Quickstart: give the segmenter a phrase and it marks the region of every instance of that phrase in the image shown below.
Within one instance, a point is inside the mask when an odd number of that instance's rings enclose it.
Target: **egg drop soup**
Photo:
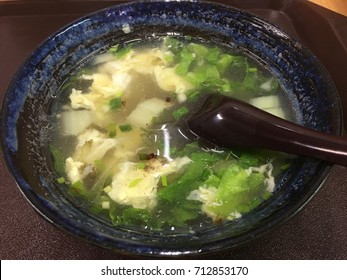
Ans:
[[[282,153],[247,149],[210,149],[177,133],[178,124],[193,111],[200,99],[210,92],[233,97],[242,100],[282,118],[292,118],[287,106],[283,106],[286,100],[279,82],[261,65],[248,55],[238,52],[227,46],[185,36],[158,36],[151,39],[133,41],[113,46],[98,54],[78,68],[72,77],[63,84],[54,105],[57,109],[55,114],[53,134],[50,147],[59,188],[78,207],[111,225],[154,230],[193,230],[206,226],[213,226],[237,219],[256,208],[274,193],[278,175],[290,165],[290,158]]]

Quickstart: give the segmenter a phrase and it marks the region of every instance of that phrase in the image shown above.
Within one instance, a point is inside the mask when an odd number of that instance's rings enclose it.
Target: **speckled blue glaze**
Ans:
[[[28,59],[18,71],[9,88],[3,104],[2,115],[2,143],[6,162],[21,190],[37,211],[54,224],[61,228],[101,246],[125,252],[145,255],[170,256],[212,252],[237,246],[266,232],[301,209],[320,187],[330,168],[326,163],[302,158],[298,158],[295,165],[280,178],[275,195],[262,205],[239,220],[227,224],[198,231],[194,233],[156,232],[137,231],[127,228],[114,228],[79,210],[59,189],[55,182],[47,146],[50,131],[47,127],[50,104],[64,80],[74,71],[77,64],[81,64],[94,54],[120,41],[169,32],[191,35],[201,34],[205,37],[219,38],[222,42],[247,53],[266,66],[281,82],[293,107],[297,119],[301,124],[319,130],[335,134],[341,134],[341,112],[338,96],[328,74],[317,60],[303,45],[272,25],[255,16],[240,10],[207,2],[181,1],[152,1],[118,5],[87,16],[65,27],[47,39]],[[130,27],[130,33],[126,32],[125,27]]]

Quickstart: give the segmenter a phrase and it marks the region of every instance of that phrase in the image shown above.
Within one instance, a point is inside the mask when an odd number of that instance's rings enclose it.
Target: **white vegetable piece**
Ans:
[[[132,111],[128,117],[128,120],[132,123],[140,127],[144,128],[148,126],[151,122],[153,118],[158,116],[163,110],[172,106],[172,104],[170,103],[155,97],[156,98],[151,98],[144,101],[137,105],[137,107]]]
[[[263,96],[254,98],[250,100],[250,104],[260,109],[276,108],[280,107],[280,101],[278,96],[276,95],[271,95],[269,96]]]
[[[285,119],[285,115],[284,111],[280,108],[271,108],[267,109],[263,109],[267,112],[278,117]]]
[[[110,61],[115,60],[115,56],[111,53],[109,52],[105,52],[107,53],[100,54],[96,56],[93,62],[94,66],[95,65],[103,63]]]
[[[279,98],[277,95],[272,95],[268,96],[263,96],[254,98],[250,100],[250,104],[269,113],[281,118],[285,118],[285,114],[281,106]]]
[[[92,120],[92,116],[90,111],[88,110],[70,110],[66,111],[63,111],[60,116],[62,125],[62,133],[66,135],[76,135],[83,131],[85,129],[91,124]]]
[[[270,91],[272,87],[272,85],[275,81],[275,78],[272,77],[261,85],[260,88],[266,91]]]

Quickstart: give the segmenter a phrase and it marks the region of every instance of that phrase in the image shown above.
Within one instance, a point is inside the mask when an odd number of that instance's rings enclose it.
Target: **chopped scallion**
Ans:
[[[146,165],[145,163],[141,161],[142,162],[138,162],[137,165],[137,169],[144,169]]]
[[[168,183],[167,176],[163,175],[162,177],[161,175],[161,183],[163,187],[164,185],[164,187],[168,186]]]
[[[115,56],[118,58],[122,58],[123,57],[131,51],[131,48],[130,47],[126,47],[120,48],[119,44],[118,44],[114,46],[109,49],[109,53],[110,52]]]
[[[114,123],[110,123],[108,126],[108,131],[109,137],[114,138],[116,135],[116,124]]]
[[[119,125],[119,129],[123,132],[128,132],[132,130],[132,128],[131,124],[122,124],[124,125]]]
[[[79,181],[74,182],[70,187],[68,191],[68,193],[75,196],[75,195],[79,195],[84,196],[86,195],[86,190],[84,185],[82,181],[78,180]]]
[[[114,98],[109,101],[109,105],[111,109],[111,110],[115,110],[121,108],[122,104],[122,102],[121,98],[117,97],[115,98]]]
[[[63,177],[59,177],[61,178],[57,178],[57,182],[60,184],[66,183],[65,182],[65,178]]]

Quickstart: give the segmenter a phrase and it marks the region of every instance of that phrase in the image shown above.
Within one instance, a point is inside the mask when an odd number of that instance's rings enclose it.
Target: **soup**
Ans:
[[[167,36],[129,42],[111,47],[80,68],[61,88],[58,112],[54,121],[54,135],[51,146],[58,182],[77,205],[111,224],[160,230],[191,229],[239,219],[271,196],[274,191],[276,176],[289,165],[290,159],[280,153],[256,150],[226,149],[212,149],[187,138],[179,130],[180,123],[191,113],[203,97],[210,92],[235,97],[283,118],[290,118],[290,113],[283,109],[283,92],[277,80],[263,67],[248,56],[238,53],[226,46],[188,37],[177,37]]]

